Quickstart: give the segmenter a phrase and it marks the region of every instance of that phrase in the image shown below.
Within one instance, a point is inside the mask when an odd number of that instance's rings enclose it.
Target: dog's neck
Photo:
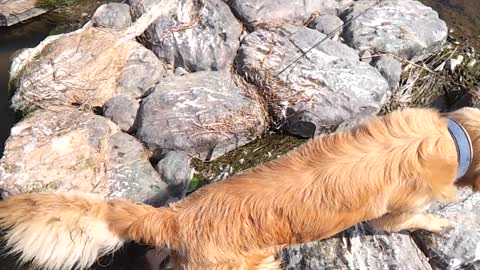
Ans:
[[[471,141],[469,136],[464,127],[457,122],[451,119],[446,118],[447,123],[449,132],[455,144],[457,152],[458,170],[457,177],[457,181],[463,177],[467,172],[472,162],[473,158],[473,149]]]

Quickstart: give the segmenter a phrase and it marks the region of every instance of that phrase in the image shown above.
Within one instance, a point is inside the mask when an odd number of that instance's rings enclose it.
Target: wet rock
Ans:
[[[15,24],[20,23],[34,17],[47,13],[49,10],[45,8],[37,8],[37,1],[33,0],[0,0],[0,27],[5,26],[10,26]]]
[[[305,1],[301,0],[282,1],[274,0],[225,0],[242,20],[245,24],[252,26],[263,24],[277,24],[285,22],[288,22],[296,24],[304,24],[314,13],[325,14],[330,14],[337,15],[338,12],[349,5],[354,0],[325,0],[321,1],[309,0]]]
[[[296,135],[316,134],[331,130],[347,119],[351,118],[356,115],[370,115],[379,111],[384,101],[385,94],[388,87],[387,82],[376,69],[366,63],[360,62],[357,53],[346,45],[327,39],[295,64],[290,65],[300,54],[300,50],[305,51],[311,48],[314,44],[323,39],[325,35],[317,31],[303,27],[286,25],[270,30],[260,29],[245,37],[242,43],[237,60],[237,69],[246,79],[251,81],[261,89],[261,93],[269,105],[275,119],[276,125]]]
[[[122,131],[128,132],[133,127],[136,117],[139,106],[139,101],[130,97],[121,95],[117,95],[112,98],[105,103],[103,107],[103,115],[119,126]]]
[[[334,15],[330,15],[326,14],[327,15],[321,15],[316,17],[309,23],[308,27],[316,30],[327,35],[333,35],[332,38],[333,40],[337,40],[339,36],[342,31],[341,27],[344,25],[343,21],[338,17]],[[331,34],[335,31],[337,31],[333,34]]]
[[[418,248],[415,243],[408,234],[387,234],[374,232],[370,225],[363,223],[355,226],[331,238],[319,242],[315,242],[301,245],[284,250],[285,270],[289,270],[300,269],[304,270],[329,269],[340,269],[344,270],[359,269],[389,269],[408,270],[412,269],[425,270],[431,270],[428,260]]]
[[[173,66],[173,68],[180,67],[185,68],[188,72],[211,70],[220,70],[225,69],[231,65],[239,45],[239,40],[242,30],[242,26],[232,13],[227,5],[220,0],[187,0],[178,2],[178,7],[168,16],[160,17],[144,34],[142,41],[145,46],[149,48],[161,59]],[[154,2],[141,0],[136,0],[131,3],[134,14],[140,14]]]
[[[92,21],[94,26],[97,27],[109,28],[117,30],[122,30],[127,28],[131,25],[132,21],[130,13],[130,9],[129,5],[120,3],[111,3],[102,5],[98,8],[93,16]]]
[[[182,150],[190,155],[204,159],[213,159],[248,142],[263,132],[266,127],[264,109],[257,103],[255,92],[239,87],[228,72],[215,72],[211,71],[191,73],[183,76],[165,77],[146,98],[142,101],[138,117],[138,127],[137,136],[153,150]]]
[[[398,60],[391,56],[381,56],[375,63],[376,68],[379,70],[382,75],[387,81],[391,89],[395,88],[399,86],[400,79],[402,72],[402,65]]]
[[[447,38],[448,30],[445,22],[439,19],[437,12],[415,0],[406,0],[402,1],[392,0],[385,0],[368,10],[345,27],[344,35],[343,36],[349,45],[359,50],[370,49],[383,53],[390,53],[414,61],[420,61],[426,58],[433,53],[440,51]],[[350,20],[363,12],[374,4],[370,1],[356,1],[350,11],[345,14],[344,21]]]
[[[459,191],[458,202],[446,205],[438,205],[432,208],[432,212],[446,218],[450,221],[451,228],[444,232],[436,234],[420,231],[415,232],[415,238],[416,240],[430,259],[430,263],[434,269],[450,269],[454,270],[461,269],[468,269],[475,270],[480,269],[480,214],[478,210],[480,207],[480,193],[472,193],[470,190],[464,189]]]
[[[26,111],[32,111],[39,108],[46,109],[53,109],[61,107],[81,107],[86,108],[101,107],[105,102],[118,93],[135,96],[141,95],[147,88],[161,79],[162,69],[162,64],[155,56],[139,43],[133,40],[128,40],[118,44],[120,36],[116,33],[88,26],[77,31],[48,38],[35,48],[22,51],[15,59],[11,69],[12,79],[18,87],[12,99],[12,106],[15,110]],[[148,57],[142,59],[143,55]]]
[[[158,163],[156,166],[157,171],[158,171],[161,177],[168,185],[169,194],[177,198],[182,198],[186,195],[191,179],[193,175],[193,170],[190,165],[191,157],[185,153],[180,151],[171,151],[166,154]]]
[[[157,194],[166,193],[166,184],[162,182],[159,176],[149,162],[147,150],[131,136],[120,132],[117,126],[103,117],[81,111],[68,109],[57,112],[38,110],[28,116],[14,127],[6,144],[4,155],[0,162],[0,188],[7,191],[10,195],[35,191],[63,192],[72,190],[98,193],[110,197],[121,197],[139,201],[157,198]]]

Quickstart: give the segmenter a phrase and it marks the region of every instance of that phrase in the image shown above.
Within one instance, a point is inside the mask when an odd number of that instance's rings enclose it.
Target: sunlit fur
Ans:
[[[247,171],[224,181],[206,186],[179,202],[168,207],[158,208],[117,200],[106,201],[89,195],[64,195],[30,194],[15,196],[0,203],[0,227],[6,229],[8,246],[15,252],[22,252],[21,261],[33,260],[34,264],[49,269],[66,269],[73,265],[83,268],[93,263],[96,257],[120,247],[123,239],[136,241],[171,250],[173,267],[177,269],[280,269],[278,253],[283,247],[327,238],[359,222],[368,220],[379,229],[390,231],[423,229],[437,232],[448,226],[447,220],[423,212],[433,200],[452,201],[456,196],[455,177],[457,173],[457,156],[455,146],[442,115],[430,109],[406,109],[366,121],[352,131],[317,137],[279,159]],[[450,116],[465,127],[472,140],[474,153],[473,165],[459,183],[479,190],[480,162],[480,110],[469,108],[454,112]]]

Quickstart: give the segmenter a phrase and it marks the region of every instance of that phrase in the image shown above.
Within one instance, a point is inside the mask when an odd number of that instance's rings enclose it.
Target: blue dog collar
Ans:
[[[473,151],[471,141],[469,135],[461,125],[455,121],[447,118],[446,120],[448,126],[448,130],[455,144],[457,152],[458,170],[456,181],[465,176],[472,162],[473,156]]]

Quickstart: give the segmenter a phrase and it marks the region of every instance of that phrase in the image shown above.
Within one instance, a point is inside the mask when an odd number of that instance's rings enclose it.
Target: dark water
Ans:
[[[10,129],[15,123],[16,118],[14,113],[10,108],[8,86],[9,68],[12,54],[17,50],[23,48],[34,47],[45,38],[54,26],[55,25],[48,20],[43,19],[25,23],[12,27],[7,28],[0,27],[0,157],[3,153],[5,140],[9,137]]]

